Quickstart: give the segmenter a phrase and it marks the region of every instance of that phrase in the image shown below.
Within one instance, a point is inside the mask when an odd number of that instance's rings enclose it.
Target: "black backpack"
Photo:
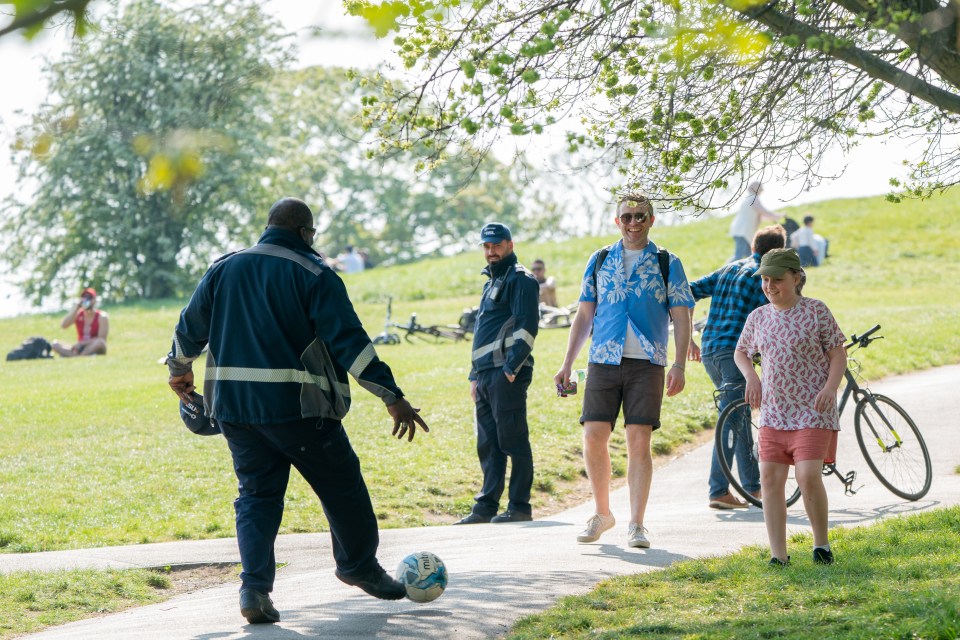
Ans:
[[[666,292],[669,288],[669,276],[670,270],[668,249],[660,248],[657,254],[659,267],[664,284]],[[594,289],[596,292],[598,273],[602,266],[613,245],[609,245],[601,249],[594,266],[592,275],[593,279]],[[665,303],[669,311],[669,300],[667,295],[667,300]],[[672,322],[672,317],[669,321]]]
[[[6,356],[6,361],[24,360],[46,358],[51,358],[51,344],[43,338],[38,336],[34,336],[27,339],[17,348],[9,352]]]

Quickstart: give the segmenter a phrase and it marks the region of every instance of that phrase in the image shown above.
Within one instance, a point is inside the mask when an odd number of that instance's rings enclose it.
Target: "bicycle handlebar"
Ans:
[[[866,347],[874,340],[881,339],[882,335],[872,339],[870,336],[880,329],[881,325],[878,324],[859,336],[855,334],[851,335],[851,340],[848,344],[844,345],[845,350],[857,345],[861,347]]]

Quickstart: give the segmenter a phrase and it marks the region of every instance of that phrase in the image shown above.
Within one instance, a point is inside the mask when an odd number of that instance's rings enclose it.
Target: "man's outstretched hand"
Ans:
[[[423,419],[420,417],[418,408],[413,408],[405,398],[401,398],[399,401],[387,406],[387,411],[393,419],[394,423],[392,434],[401,440],[406,435],[409,442],[414,439],[417,424],[426,432],[429,432],[429,428]]]

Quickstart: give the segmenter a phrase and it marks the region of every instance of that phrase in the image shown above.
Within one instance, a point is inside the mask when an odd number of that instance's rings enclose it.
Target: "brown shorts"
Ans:
[[[759,430],[759,457],[761,462],[771,462],[789,465],[794,465],[798,462],[809,460],[822,460],[828,463],[835,462],[837,449],[838,431],[827,429],[818,429],[780,430],[762,426]]]
[[[591,422],[609,422],[613,430],[622,404],[625,424],[650,425],[655,430],[660,427],[660,414],[664,390],[665,368],[645,360],[623,358],[620,365],[588,364],[580,423]]]

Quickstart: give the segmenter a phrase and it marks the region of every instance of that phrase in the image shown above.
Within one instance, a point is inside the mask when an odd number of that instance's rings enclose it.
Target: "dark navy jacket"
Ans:
[[[483,291],[475,328],[472,357],[472,368],[468,379],[475,380],[478,372],[496,368],[515,376],[523,366],[534,366],[531,353],[538,330],[539,314],[539,285],[534,276],[518,263],[516,254],[510,254],[494,265],[489,265],[481,272],[490,278],[485,284]]]
[[[204,398],[208,416],[217,420],[245,424],[276,424],[314,417],[342,420],[350,406],[349,372],[360,385],[390,405],[403,396],[388,367],[378,356],[353,308],[341,278],[295,233],[270,227],[254,247],[222,257],[209,268],[180,317],[167,362],[172,376],[188,372],[204,347],[209,346],[204,377]]]

